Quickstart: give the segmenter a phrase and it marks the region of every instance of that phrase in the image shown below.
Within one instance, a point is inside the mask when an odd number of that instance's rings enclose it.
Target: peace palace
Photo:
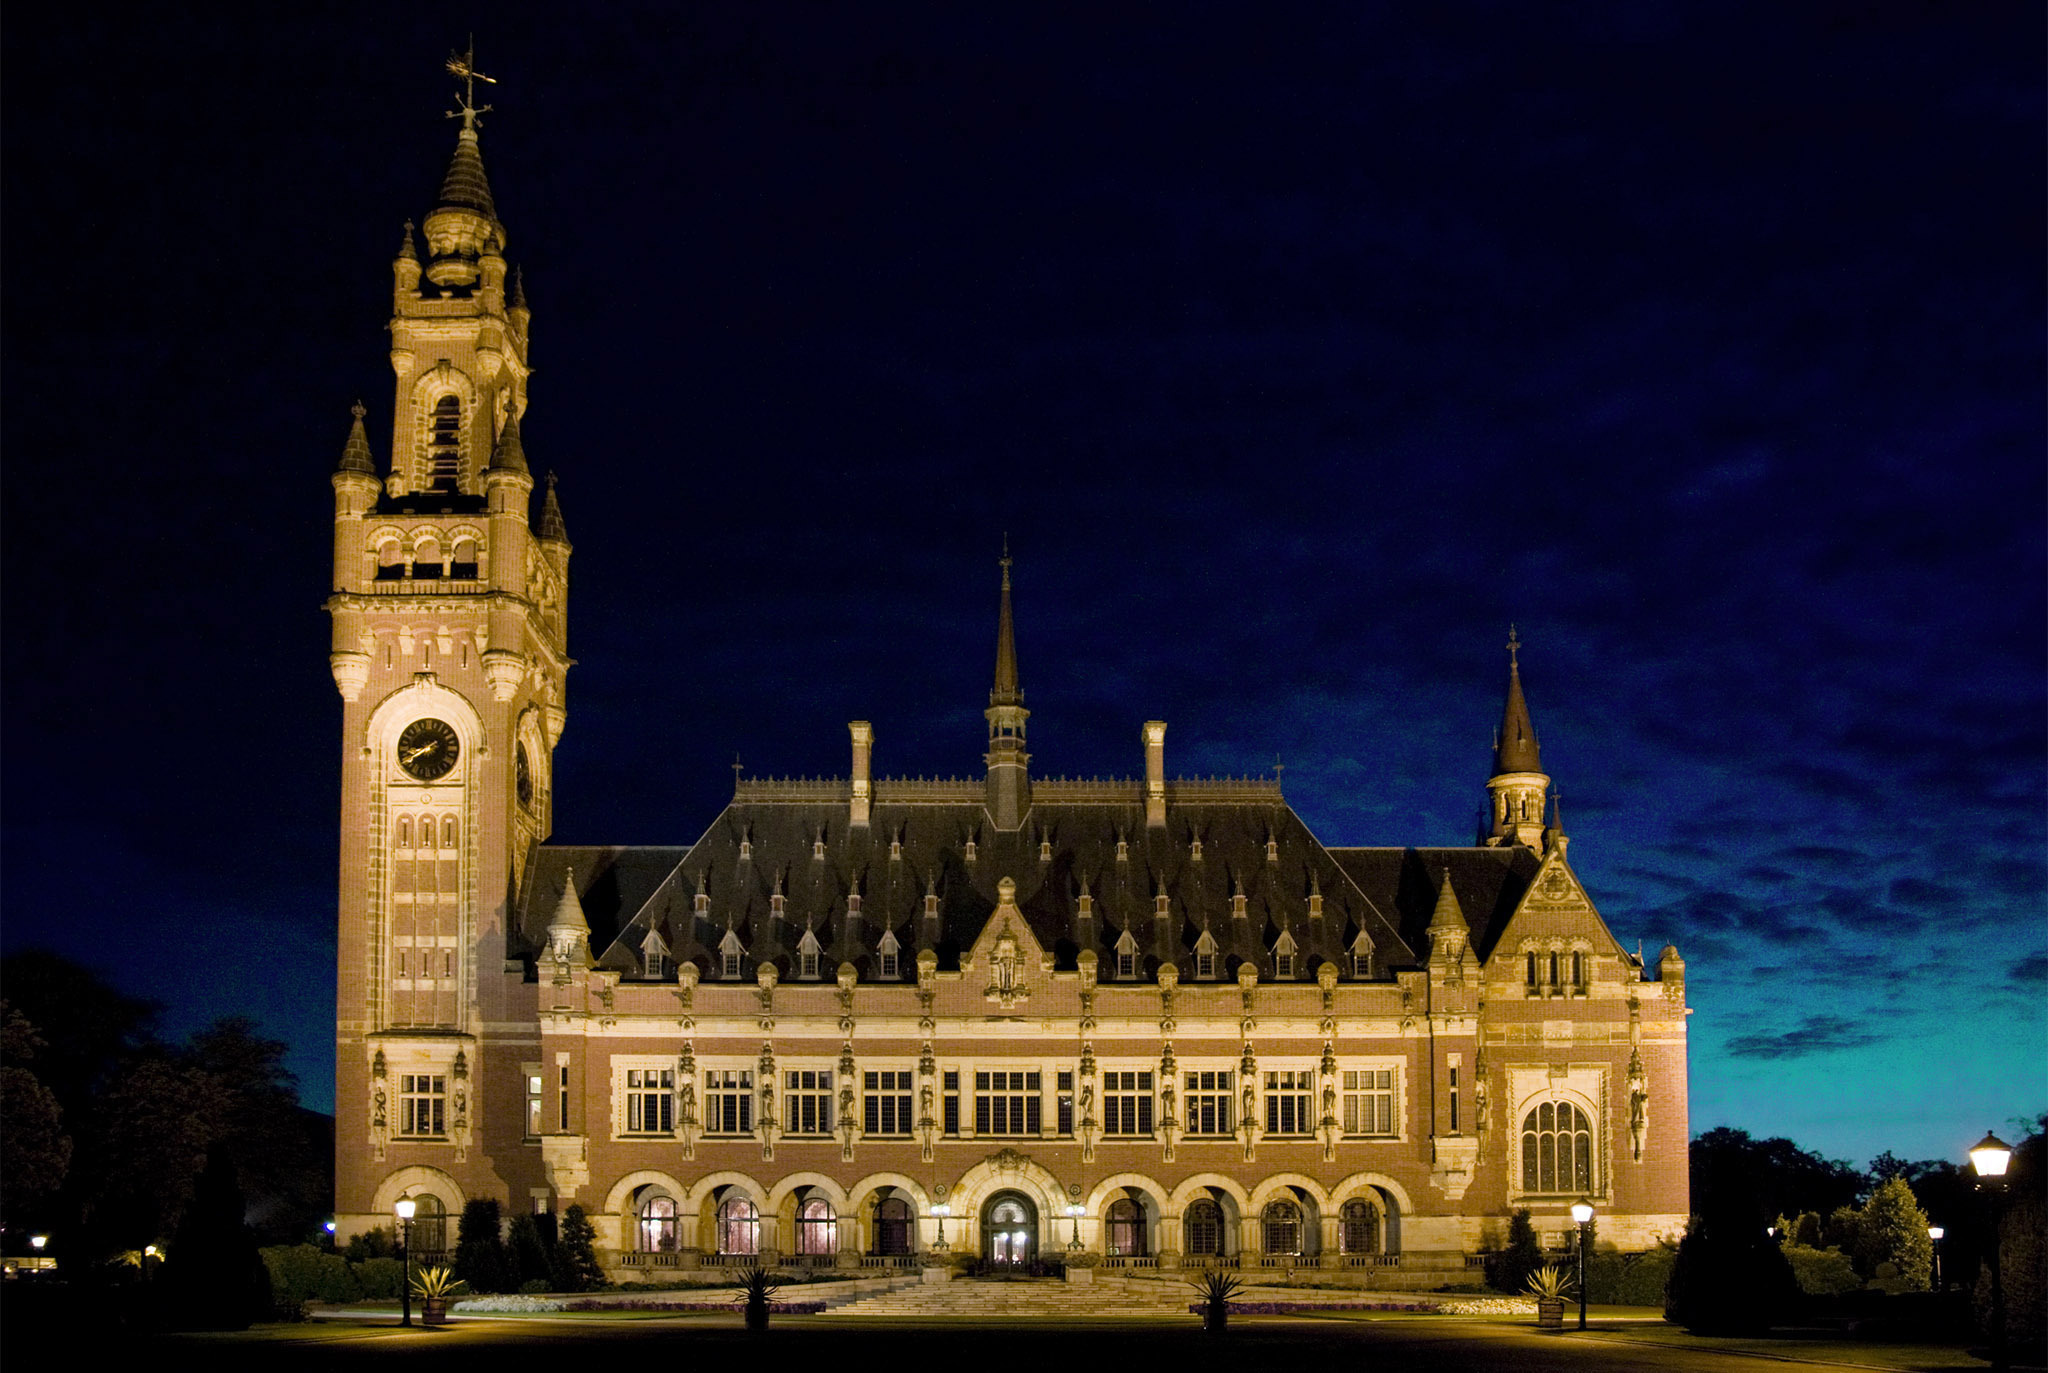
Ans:
[[[1487,787],[1491,823],[1470,847],[1329,847],[1309,831],[1272,780],[1174,780],[1163,721],[1141,724],[1142,779],[1080,782],[1034,779],[1004,558],[982,775],[955,781],[878,777],[871,726],[852,722],[848,775],[832,780],[743,780],[698,841],[671,847],[552,847],[553,753],[565,728],[570,544],[552,479],[538,501],[519,429],[528,400],[529,312],[467,110],[436,205],[395,256],[389,355],[396,377],[389,463],[374,457],[360,407],[335,473],[331,670],[343,701],[337,1053],[337,1217],[342,1238],[390,1222],[397,1200],[416,1201],[415,1249],[446,1248],[466,1200],[495,1197],[509,1212],[584,1207],[615,1279],[758,1263],[860,1269],[1065,1258],[1073,1268],[1311,1268],[1387,1286],[1453,1282],[1525,1206],[1554,1243],[1578,1200],[1595,1204],[1602,1243],[1640,1249],[1681,1230],[1688,1211],[1685,965],[1669,946],[1648,966],[1613,937],[1570,867],[1515,661]]]

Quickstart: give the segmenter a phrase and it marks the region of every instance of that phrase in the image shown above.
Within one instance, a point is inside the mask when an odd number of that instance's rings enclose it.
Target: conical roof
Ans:
[[[529,471],[521,440],[517,407],[508,408],[506,420],[500,431],[497,446],[490,465],[492,470],[505,470],[525,474]]]
[[[375,468],[364,424],[365,408],[359,401],[352,406],[353,421],[337,471],[358,472],[375,476]]]
[[[494,202],[481,156],[478,137],[474,128],[465,126],[459,133],[457,145],[443,182],[437,207],[472,210],[495,222],[497,218]]]
[[[1435,930],[1445,928],[1469,929],[1469,925],[1456,896],[1446,868],[1428,929]]]
[[[570,932],[579,933],[587,937],[589,933],[589,924],[577,896],[573,868],[565,869],[563,890],[547,928],[551,936],[559,932]]]
[[[406,220],[403,229],[400,247],[396,256],[401,260],[419,261],[414,235],[415,229],[412,220]]]
[[[1542,771],[1538,742],[1519,677],[1518,658],[1519,640],[1512,631],[1508,647],[1511,657],[1510,678],[1502,722],[1496,742],[1494,762],[1494,776],[1513,773],[1538,773]]]
[[[556,493],[556,476],[551,471],[547,478],[547,487],[537,534],[544,541],[560,542],[565,544],[569,541]]]

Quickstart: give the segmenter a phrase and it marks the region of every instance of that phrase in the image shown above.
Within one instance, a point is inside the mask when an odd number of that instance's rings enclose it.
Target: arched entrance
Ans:
[[[984,1205],[981,1214],[982,1253],[984,1258],[994,1263],[1023,1265],[1034,1261],[1037,1251],[1038,1221],[1037,1208],[1028,1196],[1018,1191],[1006,1190],[993,1194]]]

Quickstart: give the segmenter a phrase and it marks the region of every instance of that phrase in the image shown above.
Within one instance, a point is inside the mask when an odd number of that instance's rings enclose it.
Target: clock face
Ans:
[[[454,767],[459,755],[459,740],[453,728],[441,720],[428,718],[415,721],[404,729],[398,743],[398,759],[401,766],[410,775],[421,780],[435,780],[445,775]]]
[[[531,806],[533,798],[533,784],[529,757],[527,746],[521,741],[516,755],[515,766],[515,784],[518,801],[523,806]]]

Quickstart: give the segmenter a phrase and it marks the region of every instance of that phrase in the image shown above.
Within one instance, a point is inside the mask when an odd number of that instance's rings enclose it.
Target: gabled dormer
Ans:
[[[1282,930],[1271,949],[1275,979],[1279,981],[1294,980],[1298,975],[1298,947],[1290,932]]]
[[[673,968],[673,963],[668,946],[658,930],[650,929],[640,945],[642,976],[651,980],[665,979]]]
[[[893,931],[885,930],[877,944],[877,975],[880,980],[889,981],[901,980],[901,946]]]
[[[797,945],[796,976],[802,980],[817,980],[820,975],[822,948],[814,930],[807,927]]]
[[[719,960],[716,976],[724,981],[737,981],[742,980],[745,960],[745,948],[735,931],[729,925],[717,947]]]
[[[1122,981],[1133,981],[1138,977],[1140,947],[1127,927],[1121,933],[1115,944],[1115,979]]]
[[[1222,960],[1217,942],[1208,930],[1204,928],[1194,946],[1194,978],[1199,981],[1211,981],[1221,976]]]

